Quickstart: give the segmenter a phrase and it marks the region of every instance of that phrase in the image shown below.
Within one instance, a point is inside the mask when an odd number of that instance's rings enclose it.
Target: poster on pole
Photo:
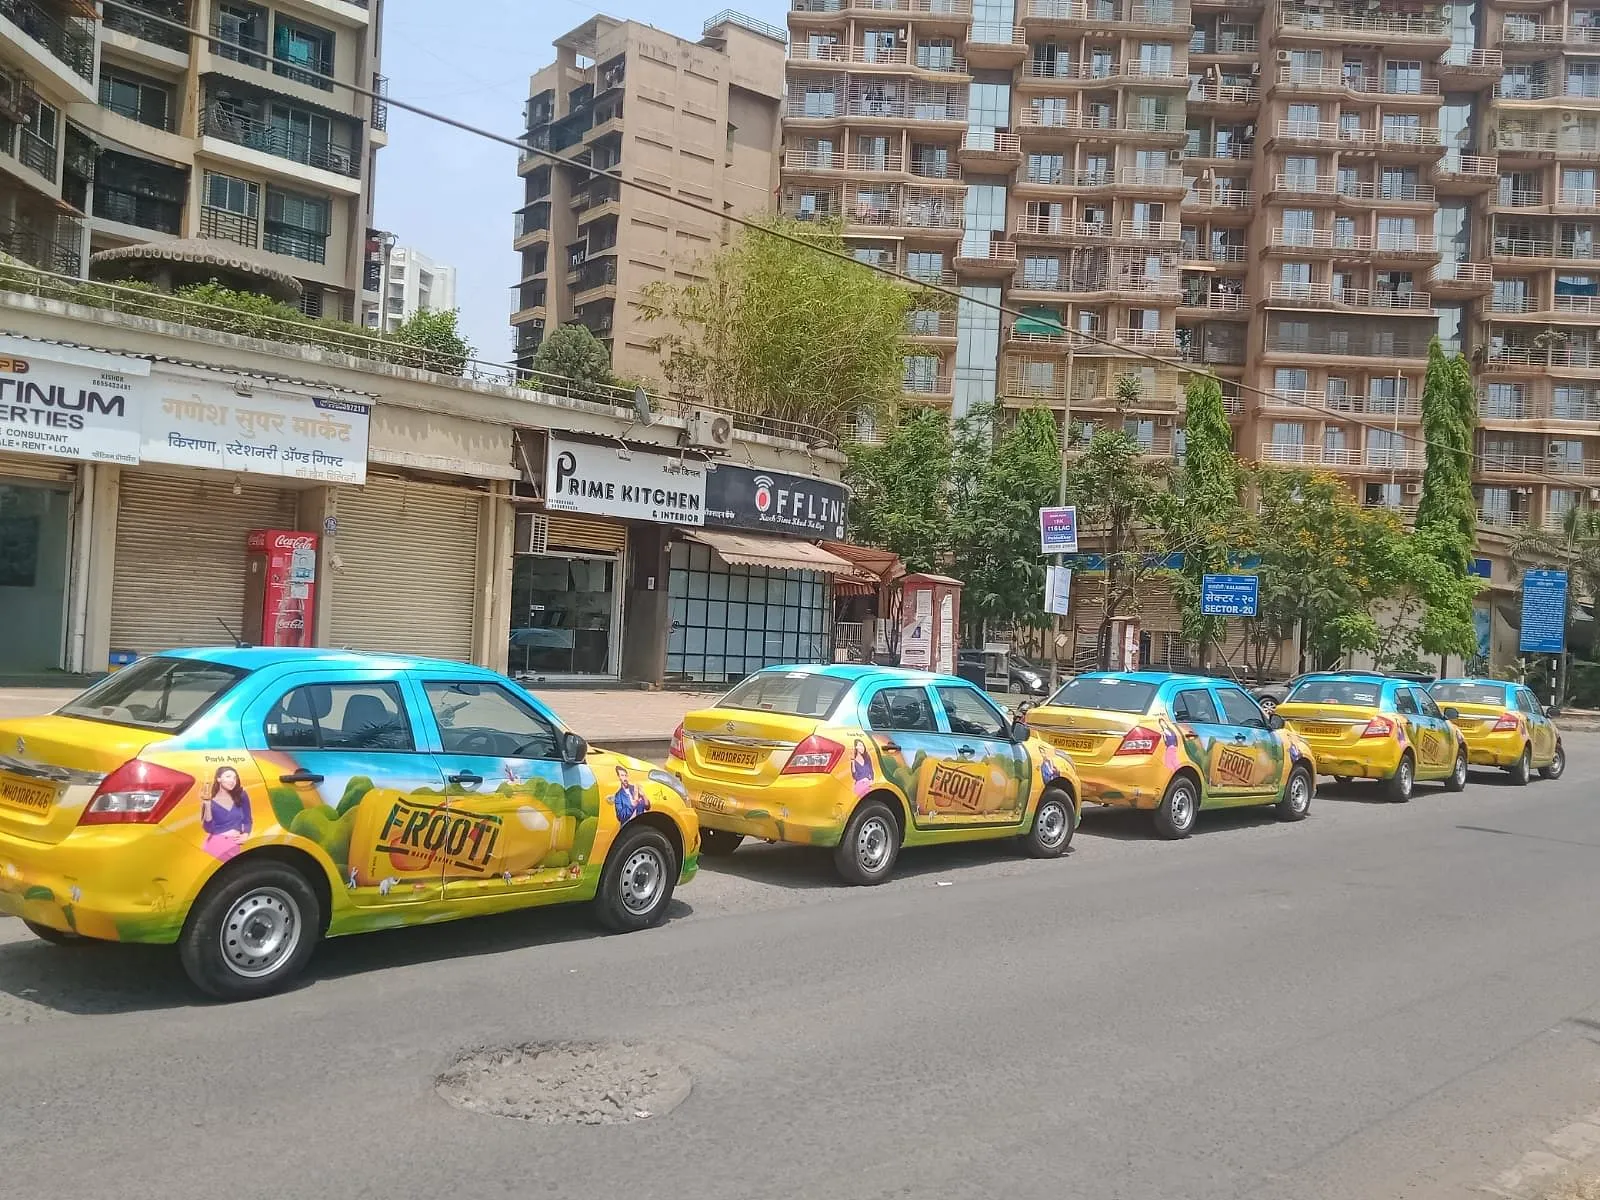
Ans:
[[[1520,653],[1558,655],[1564,653],[1568,586],[1568,572],[1552,569],[1534,569],[1523,574],[1519,646]]]
[[[1039,520],[1042,554],[1078,554],[1078,536],[1075,506],[1040,508]]]
[[[1072,576],[1071,568],[1050,566],[1046,568],[1045,593],[1045,612],[1062,617],[1069,615],[1070,588]]]

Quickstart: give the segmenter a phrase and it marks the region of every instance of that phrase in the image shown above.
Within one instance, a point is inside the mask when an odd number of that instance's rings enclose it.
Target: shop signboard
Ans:
[[[130,465],[139,463],[141,413],[147,399],[151,364],[148,360],[0,335],[0,450],[55,458]]]
[[[245,396],[219,380],[193,379],[157,373],[152,379],[153,391],[144,409],[139,461],[358,485],[366,482],[370,405],[345,399],[295,394],[256,386]]]
[[[707,464],[703,461],[616,443],[589,443],[551,434],[548,440],[545,488],[546,507],[555,512],[577,512],[664,524],[699,526],[706,525]]]
[[[808,538],[843,539],[845,531],[848,493],[842,484],[781,472],[720,463],[710,470],[706,483],[705,525],[715,527],[733,528]]]

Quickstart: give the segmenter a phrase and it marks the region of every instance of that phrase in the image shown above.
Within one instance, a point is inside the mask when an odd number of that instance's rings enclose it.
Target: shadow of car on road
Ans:
[[[700,859],[703,871],[792,890],[857,890],[841,878],[834,866],[831,849],[791,844],[747,843],[731,855]],[[1001,839],[902,849],[890,881],[978,868],[998,861],[1033,861],[1013,842]],[[1071,857],[1074,852],[1070,847],[1064,857]]]
[[[1089,806],[1085,810],[1078,836],[1127,841],[1161,841],[1153,829],[1153,811],[1118,807]],[[1190,837],[1200,837],[1268,824],[1277,824],[1278,820],[1271,807],[1252,806],[1202,810],[1194,824]]]
[[[211,1003],[188,982],[173,947],[91,942],[57,945],[27,938],[0,944],[0,993],[70,1015],[97,1015],[198,1006]],[[291,993],[327,981],[379,970],[526,949],[609,936],[580,913],[560,905],[329,939],[321,944],[304,973],[284,990]],[[663,925],[692,914],[692,906],[674,897]]]

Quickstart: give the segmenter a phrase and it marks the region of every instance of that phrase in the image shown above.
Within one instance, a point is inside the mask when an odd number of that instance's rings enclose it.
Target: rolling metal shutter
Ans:
[[[259,528],[295,529],[296,501],[295,493],[240,480],[240,495],[233,495],[234,483],[123,471],[119,482],[111,625],[111,650],[147,653],[186,646],[224,644],[229,640],[223,624],[238,634],[244,619],[248,531]]]
[[[0,477],[50,483],[73,483],[77,476],[77,463],[39,456],[0,454]]]
[[[625,525],[600,518],[578,516],[562,513],[549,513],[548,518],[547,546],[561,549],[620,553],[625,549],[627,529]]]
[[[334,550],[339,563],[332,578],[331,624],[325,627],[326,644],[367,651],[411,654],[471,661],[478,586],[478,542],[483,493],[371,476],[363,488],[339,488],[337,495],[338,527]]]

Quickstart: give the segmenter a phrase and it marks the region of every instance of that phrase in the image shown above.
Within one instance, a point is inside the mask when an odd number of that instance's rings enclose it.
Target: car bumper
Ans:
[[[1521,756],[1526,741],[1520,731],[1508,731],[1499,733],[1466,734],[1469,764],[1477,766],[1508,767],[1514,766]]]
[[[76,830],[60,843],[49,845],[0,834],[0,912],[67,932],[113,941],[171,943],[178,938],[190,901],[218,863],[197,846],[158,830],[125,825]]]
[[[1384,779],[1392,777],[1398,769],[1403,750],[1397,741],[1372,739],[1373,744],[1368,746],[1346,746],[1310,743],[1317,771],[1321,775],[1355,778]]]
[[[668,767],[681,781],[703,830],[717,830],[764,840],[830,847],[837,845],[857,800],[848,783],[833,777],[782,777],[762,787],[743,787],[723,781],[700,780],[674,760]]]
[[[1074,759],[1081,782],[1083,804],[1144,809],[1155,809],[1160,803],[1171,776],[1149,760],[1133,760],[1128,762],[1088,763]]]

